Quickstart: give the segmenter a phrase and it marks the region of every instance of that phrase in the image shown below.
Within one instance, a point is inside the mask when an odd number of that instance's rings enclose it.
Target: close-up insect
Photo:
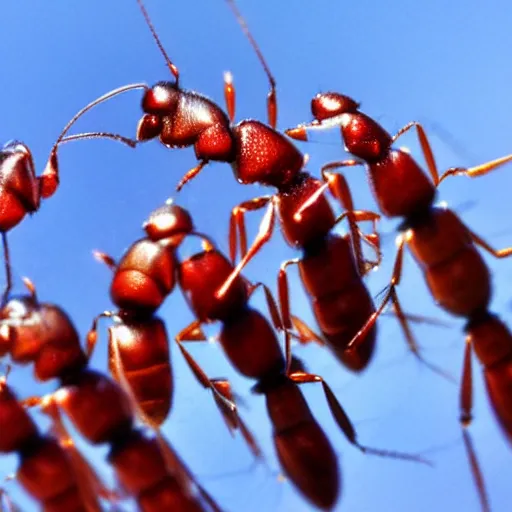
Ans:
[[[504,88],[511,80],[506,48],[511,46],[512,5],[485,5],[469,0],[463,10],[438,0],[423,4],[400,0],[391,3],[322,1],[309,4],[285,1],[274,4],[237,0],[236,4],[254,39],[249,40],[225,1],[187,3],[143,1],[161,44],[175,67],[169,70],[137,1],[5,4],[0,22],[0,41],[5,49],[0,84],[2,111],[1,140],[22,140],[30,150],[38,177],[68,121],[91,101],[128,84],[148,84],[146,90],[129,90],[88,110],[64,136],[81,133],[116,134],[141,141],[133,148],[102,139],[67,145],[58,151],[59,186],[48,201],[22,196],[18,205],[27,216],[20,223],[7,198],[1,211],[12,224],[0,226],[10,242],[0,261],[0,294],[6,289],[4,301],[25,292],[22,277],[27,276],[37,285],[38,296],[63,305],[85,341],[93,319],[104,310],[114,311],[119,318],[101,320],[89,366],[104,374],[113,358],[107,327],[138,321],[118,296],[109,301],[108,290],[123,264],[122,254],[141,236],[140,221],[171,196],[190,213],[196,228],[237,264],[270,221],[266,204],[253,198],[272,196],[293,200],[284,185],[294,172],[326,184],[320,169],[330,162],[351,159],[358,155],[344,153],[338,129],[308,132],[308,143],[287,138],[285,130],[311,118],[310,101],[318,92],[340,91],[362,103],[360,107],[393,135],[410,121],[420,121],[430,142],[440,174],[451,167],[470,168],[512,152],[507,126],[512,103]],[[495,418],[478,361],[474,359],[471,448],[461,430],[458,392],[463,360],[463,318],[453,318],[437,306],[416,262],[405,251],[398,296],[411,325],[421,358],[440,371],[433,372],[412,354],[393,307],[379,320],[375,345],[351,371],[339,353],[322,346],[332,333],[317,301],[330,305],[329,293],[305,293],[302,262],[321,254],[286,245],[286,216],[276,204],[273,234],[245,265],[241,274],[251,283],[265,283],[277,300],[277,313],[285,323],[275,332],[284,354],[286,336],[290,337],[293,368],[299,358],[310,373],[321,375],[344,406],[363,444],[417,454],[433,466],[373,456],[349,448],[318,386],[299,386],[300,393],[328,438],[342,475],[341,494],[334,505],[316,500],[316,505],[335,510],[506,510],[512,497],[507,477],[512,458],[508,441]],[[161,287],[157,315],[166,325],[172,371],[172,394],[162,385],[163,408],[146,400],[146,414],[155,416],[165,437],[223,511],[316,510],[317,506],[303,497],[276,448],[264,398],[252,390],[256,380],[242,377],[230,366],[218,343],[183,342],[183,346],[212,382],[229,381],[238,412],[258,449],[232,429],[225,428],[230,399],[206,393],[173,339],[198,317],[190,296]],[[347,219],[348,194],[336,199],[327,185],[313,204],[325,204],[331,220],[344,216],[331,230],[332,240],[345,240],[355,275],[368,294],[367,306],[356,323],[362,326],[385,297],[397,252],[393,242],[402,219],[386,217],[371,192],[362,167],[326,168],[343,176],[360,217]],[[477,179],[454,175],[441,183],[438,194],[465,224],[493,247],[511,247],[510,164]],[[104,509],[135,510],[134,501],[125,500],[103,451],[92,448],[64,421],[78,448],[106,488],[120,491],[115,500],[100,498]],[[496,259],[482,251],[492,286],[491,310],[510,326],[510,259]],[[1,455],[2,505],[12,502],[23,511],[38,509],[16,480],[17,455]],[[4,357],[13,366],[6,382],[21,400],[55,391],[55,384],[37,382],[28,368]],[[183,99],[176,118],[162,116],[158,109],[173,99],[166,88],[151,88],[159,82],[175,83],[178,69],[180,89],[198,92]],[[143,393],[157,389],[136,366],[120,376],[121,386]],[[414,129],[394,142],[397,150],[404,146],[423,169],[429,168]],[[274,124],[280,144],[251,145],[253,127]],[[224,325],[209,321],[186,335],[223,341]],[[200,237],[187,237],[178,249],[180,263],[196,261]],[[264,292],[251,295],[250,306],[272,324]],[[326,257],[321,290],[327,290],[341,274]],[[293,156],[278,174],[260,155],[282,158],[288,147]],[[27,410],[41,433],[53,425],[36,407]],[[94,260],[93,249],[113,255],[114,274]],[[247,176],[242,158],[269,175]],[[7,181],[6,167],[0,167],[2,189],[24,185]],[[277,279],[284,262],[297,258],[300,265],[286,265],[286,281]],[[305,198],[294,202],[306,219],[310,203]],[[258,211],[246,211],[242,222],[238,205],[264,206]],[[300,343],[310,334],[306,327],[319,334],[318,343]],[[244,355],[251,361],[259,355],[257,341]],[[476,275],[467,276],[468,294],[476,290]],[[185,175],[195,178],[176,194],[175,189]],[[276,85],[268,107],[269,72]],[[388,191],[391,202],[400,197],[400,186]],[[448,298],[452,291],[449,274],[443,282]],[[276,402],[291,407],[294,390],[289,399]],[[324,235],[316,221],[309,226]],[[471,209],[458,208],[470,200]]]

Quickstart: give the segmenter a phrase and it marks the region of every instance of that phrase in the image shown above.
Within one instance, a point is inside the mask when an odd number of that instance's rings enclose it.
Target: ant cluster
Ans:
[[[254,382],[254,392],[264,396],[276,452],[283,473],[309,502],[320,509],[331,510],[340,499],[341,473],[337,454],[302,394],[301,383],[320,383],[333,420],[350,443],[364,453],[418,463],[430,464],[423,456],[360,445],[353,424],[329,384],[319,374],[309,372],[293,352],[292,342],[320,344],[350,371],[360,373],[370,365],[378,336],[377,320],[390,304],[410,349],[420,361],[442,376],[444,371],[422,357],[409,323],[429,319],[407,315],[398,298],[405,247],[410,247],[436,303],[451,315],[465,319],[466,338],[460,397],[463,437],[483,509],[489,508],[486,489],[467,429],[472,418],[472,349],[482,365],[490,403],[506,436],[512,438],[512,336],[507,326],[489,309],[491,297],[490,272],[477,248],[501,259],[512,255],[512,248],[497,250],[463,224],[456,212],[432,205],[441,181],[453,175],[480,177],[512,161],[512,154],[472,168],[451,168],[440,175],[425,129],[417,122],[410,123],[393,136],[360,109],[355,100],[336,92],[319,93],[310,103],[314,121],[278,132],[276,83],[266,61],[233,0],[226,0],[246,35],[268,78],[267,123],[251,119],[235,123],[235,87],[230,74],[224,79],[225,109],[200,93],[182,88],[178,68],[169,58],[141,0],[138,5],[173,78],[153,85],[133,84],[114,89],[83,108],[68,123],[52,148],[45,171],[37,177],[29,148],[19,141],[6,144],[0,154],[0,228],[3,243],[6,281],[0,308],[0,355],[9,355],[13,365],[33,364],[37,380],[59,379],[59,389],[50,395],[18,399],[4,376],[0,382],[0,452],[20,455],[16,479],[45,511],[101,510],[105,505],[118,506],[129,495],[142,511],[222,510],[222,506],[204,489],[159,430],[171,411],[174,385],[166,323],[155,313],[177,286],[182,290],[195,320],[173,337],[196,382],[208,391],[230,432],[239,433],[256,459],[264,458],[258,441],[242,417],[230,380],[209,377],[187,348],[188,343],[208,340],[204,327],[217,321],[220,325],[218,341],[235,370]],[[97,250],[94,255],[112,270],[110,296],[117,309],[97,315],[83,343],[72,321],[60,306],[39,301],[32,281],[25,279],[28,294],[11,297],[13,282],[7,233],[57,191],[59,184],[58,148],[65,142],[89,138],[110,138],[133,147],[157,137],[166,148],[193,147],[198,163],[177,182],[177,192],[212,162],[230,163],[238,183],[271,186],[273,193],[242,202],[232,208],[229,224],[229,255],[224,255],[209,236],[195,229],[191,213],[174,201],[155,209],[143,225],[145,235],[133,243],[119,260]],[[137,89],[143,90],[141,118],[134,139],[105,131],[67,135],[72,126],[86,112],[115,96]],[[354,158],[324,164],[316,176],[306,170],[307,159],[291,140],[307,141],[309,131],[339,127],[346,149]],[[263,252],[278,222],[287,244],[301,255],[281,263],[277,272],[276,297],[266,282],[251,282],[241,274],[247,264]],[[383,261],[378,224],[381,216],[402,219],[400,241],[389,283],[381,297],[374,300],[363,279]],[[78,431],[89,443],[109,445],[108,459],[119,482],[115,490],[108,489],[75,444],[60,415],[64,413]],[[356,209],[348,183],[339,169],[364,166],[380,212]],[[289,290],[288,267],[296,265],[318,327],[318,332],[296,314]],[[90,359],[97,344],[100,318],[109,318],[108,341],[109,367],[112,378],[90,367]],[[430,177],[409,153],[394,146],[397,138],[415,128]],[[51,433],[41,433],[26,409],[38,405],[52,419]],[[249,245],[245,214],[265,209],[256,239]],[[180,247],[191,238],[201,241],[202,249],[186,259],[180,256]],[[262,290],[268,311],[266,316],[251,304],[253,293]],[[341,236],[335,228],[344,222],[349,232]],[[361,223],[371,223],[370,233],[361,229]],[[15,508],[5,497],[5,508]],[[337,214],[330,202],[341,208]]]

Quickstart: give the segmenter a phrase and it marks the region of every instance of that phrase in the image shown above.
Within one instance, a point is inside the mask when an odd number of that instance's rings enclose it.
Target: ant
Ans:
[[[366,166],[375,198],[381,211],[388,217],[403,217],[402,232],[391,280],[381,305],[348,346],[355,349],[390,300],[396,308],[400,308],[396,287],[400,284],[404,249],[407,244],[421,269],[434,299],[442,308],[452,314],[466,319],[466,344],[461,385],[461,424],[467,427],[471,421],[472,397],[471,352],[472,346],[483,366],[488,395],[499,422],[508,437],[512,439],[512,404],[510,391],[512,384],[512,335],[504,323],[488,310],[492,293],[489,269],[475,246],[480,247],[498,259],[512,256],[512,247],[497,250],[463,224],[459,217],[451,210],[433,206],[437,188],[446,177],[457,175],[476,177],[489,173],[512,160],[510,155],[470,168],[454,167],[439,175],[434,156],[424,128],[417,122],[410,122],[393,137],[373,119],[359,111],[359,104],[347,96],[335,92],[319,93],[310,104],[315,121],[285,131],[288,135],[299,140],[307,140],[307,130],[339,126],[347,151],[358,158],[326,164],[327,169],[360,166]],[[397,138],[415,126],[432,182],[408,152],[391,147]],[[480,497],[484,503],[482,486],[479,482]]]
[[[68,124],[53,146],[50,157],[44,170],[40,176],[36,176],[33,158],[29,147],[22,142],[15,140],[7,142],[0,150],[0,215],[0,232],[2,237],[6,282],[0,304],[5,305],[13,285],[11,264],[7,237],[7,233],[21,222],[27,214],[32,214],[39,210],[41,199],[46,199],[54,195],[59,185],[59,170],[57,154],[57,149],[61,144],[77,140],[97,138],[106,138],[118,141],[134,148],[138,142],[116,134],[102,132],[82,133],[65,137],[66,133],[79,117],[93,106],[109,98],[119,91],[114,91],[100,98],[80,111]]]
[[[422,462],[420,457],[368,448],[359,444],[352,424],[330,388],[320,376],[308,373],[289,354],[283,355],[274,328],[283,330],[283,325],[275,302],[268,288],[260,283],[253,285],[241,276],[237,277],[225,295],[219,297],[215,292],[233,270],[233,266],[208,238],[194,231],[187,211],[173,204],[168,203],[151,213],[144,227],[150,238],[161,243],[175,244],[176,236],[181,242],[184,224],[203,241],[203,250],[184,260],[177,261],[177,281],[197,319],[183,329],[175,338],[188,364],[201,384],[224,396],[229,402],[232,395],[229,382],[222,379],[210,380],[184,347],[184,342],[207,340],[201,325],[218,321],[222,324],[219,340],[227,356],[235,368],[245,376],[257,380],[256,391],[265,395],[269,413],[274,429],[274,441],[278,455],[285,472],[304,495],[319,508],[330,509],[336,502],[339,490],[338,466],[332,446],[311,413],[296,384],[320,381],[329,406],[335,420],[350,442],[364,452]],[[261,313],[248,305],[254,290],[263,287],[273,327]],[[215,399],[223,414],[229,410],[223,402]],[[225,419],[229,426],[236,416]],[[105,255],[101,258],[109,262],[109,257]]]
[[[46,409],[54,405],[65,412],[79,432],[92,444],[108,443],[110,447],[108,459],[114,468],[119,482],[127,492],[134,497],[143,511],[171,510],[207,511],[200,499],[193,494],[192,484],[197,487],[201,496],[213,510],[220,510],[211,497],[196,483],[184,465],[158,431],[153,437],[134,427],[133,407],[143,418],[144,412],[139,410],[132,396],[108,377],[88,368],[88,359],[81,347],[78,333],[66,313],[59,306],[38,302],[33,284],[25,278],[30,294],[12,299],[0,310],[0,353],[10,352],[13,360],[24,363],[33,362],[38,380],[61,379],[61,388],[48,397],[30,397],[23,402],[27,406],[41,405]]]
[[[96,317],[87,336],[87,353],[90,358],[97,342],[98,320],[103,317],[114,318],[115,325],[109,328],[109,358],[110,370],[117,380],[126,380],[145,416],[153,426],[161,425],[167,416],[171,407],[173,388],[168,339],[163,322],[153,316],[165,299],[175,288],[179,263],[175,252],[186,236],[197,236],[207,243],[208,237],[195,231],[191,217],[186,210],[169,202],[165,207],[155,210],[143,227],[147,236],[138,240],[131,245],[117,264],[111,256],[98,251],[94,252],[95,257],[107,265],[114,272],[110,290],[111,299],[119,309],[117,313],[105,312]],[[225,397],[227,390],[219,383],[202,378],[200,382],[211,389],[226,419],[231,417],[232,396]],[[256,456],[260,452],[250,434],[241,423],[239,424]],[[192,365],[194,374],[201,375],[203,371],[188,358],[187,362]]]
[[[235,261],[239,236],[242,260],[218,292],[219,297],[224,295],[242,269],[271,237],[277,212],[281,222],[286,241],[293,246],[303,249],[305,255],[300,265],[303,281],[314,303],[315,314],[328,343],[342,362],[357,372],[366,366],[373,352],[376,331],[368,332],[367,339],[357,355],[348,356],[344,348],[376,308],[361,278],[380,261],[379,240],[375,230],[379,215],[372,212],[354,210],[351,196],[344,178],[338,174],[323,172],[322,178],[332,195],[347,211],[336,219],[327,200],[322,194],[327,187],[304,171],[305,157],[284,135],[276,131],[277,113],[276,82],[257,44],[233,1],[228,3],[250,42],[268,78],[270,89],[267,100],[268,125],[255,120],[246,120],[234,125],[235,89],[230,76],[226,74],[224,89],[228,114],[202,94],[180,88],[178,69],[166,53],[142,1],[138,0],[139,6],[156,43],[174,77],[175,82],[159,82],[151,88],[145,87],[142,105],[145,114],[138,124],[137,140],[144,141],[158,137],[167,147],[185,147],[193,145],[200,164],[187,172],[178,185],[178,190],[197,175],[211,160],[231,163],[238,182],[245,184],[257,183],[278,188],[277,192],[241,203],[231,211],[229,241],[231,262]],[[299,339],[305,343],[313,339],[323,342],[301,320],[289,313],[285,268],[299,260],[284,263],[280,273],[280,297],[286,328],[290,329],[293,323],[300,333]],[[258,238],[248,252],[244,217],[247,212],[266,208],[267,212],[262,221]],[[350,224],[351,239],[331,234],[333,227],[346,218]],[[369,244],[379,254],[377,262],[364,261],[361,242]],[[375,231],[367,235],[361,233],[356,223],[370,220]],[[297,213],[303,204],[309,205],[303,216]],[[321,262],[328,262],[324,269]],[[356,264],[351,252],[355,252]],[[337,301],[332,302],[333,293]]]
[[[32,497],[43,505],[45,510],[77,510],[102,511],[98,496],[105,498],[112,496],[101,483],[97,476],[76,448],[62,423],[58,441],[53,437],[39,433],[37,427],[27,412],[24,406],[16,397],[7,384],[7,375],[0,379],[0,422],[2,430],[0,441],[0,453],[18,452],[20,459],[20,464],[16,474],[18,482]],[[10,504],[8,510],[16,510]]]

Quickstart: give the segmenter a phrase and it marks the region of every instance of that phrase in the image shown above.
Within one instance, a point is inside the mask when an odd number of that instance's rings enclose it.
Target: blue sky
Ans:
[[[506,1],[452,3],[440,1],[350,2],[248,2],[238,2],[277,80],[280,130],[309,119],[309,101],[317,91],[336,89],[362,102],[362,109],[393,132],[411,120],[423,121],[441,169],[456,165],[473,165],[512,152],[510,125],[512,68],[510,64],[512,5]],[[435,462],[435,469],[362,455],[345,441],[330,418],[320,390],[309,384],[302,389],[340,456],[344,484],[338,508],[353,511],[396,510],[480,510],[458,427],[458,388],[423,369],[407,351],[402,335],[393,318],[382,319],[376,359],[363,376],[350,375],[327,352],[315,347],[296,350],[314,372],[324,375],[356,424],[361,443],[383,448],[424,453]],[[134,151],[109,141],[88,141],[64,146],[60,152],[61,188],[38,212],[9,234],[17,291],[21,291],[20,276],[29,276],[36,284],[40,298],[63,305],[84,336],[94,315],[111,306],[107,296],[110,272],[92,258],[91,251],[99,248],[117,257],[143,233],[139,227],[150,211],[172,196],[178,179],[196,162],[192,150],[168,150],[154,141]],[[21,0],[3,5],[0,33],[2,51],[0,140],[21,139],[30,146],[40,173],[54,141],[70,117],[86,103],[109,90],[127,83],[168,79],[169,74],[134,1],[40,2]],[[164,430],[204,485],[227,510],[311,510],[287,483],[280,482],[262,398],[250,396],[251,382],[240,379],[228,365],[217,346],[207,345],[192,350],[210,375],[231,377],[246,405],[242,412],[264,449],[269,465],[253,467],[250,453],[239,439],[231,440],[207,393],[198,388],[173,346],[176,373],[176,401]],[[162,2],[147,0],[147,7],[166,48],[181,73],[182,86],[202,92],[223,106],[222,76],[227,69],[233,73],[237,90],[237,121],[247,117],[265,120],[266,79],[251,49],[223,1]],[[511,167],[479,180],[452,178],[441,185],[439,197],[460,211],[466,224],[500,248],[511,243]],[[192,212],[198,229],[211,235],[226,251],[229,210],[241,201],[265,193],[264,189],[237,184],[227,164],[213,164],[175,198]],[[475,360],[475,420],[471,429],[494,511],[505,510],[512,497],[508,478],[511,454],[491,412],[482,384],[481,371]],[[140,116],[140,92],[133,92],[102,106],[84,117],[75,131],[106,130],[133,136]],[[463,345],[462,322],[452,319],[452,328],[414,327],[426,357],[459,377]],[[416,264],[407,256],[400,296],[407,311],[445,319],[443,313],[433,304]],[[276,234],[270,246],[247,269],[248,278],[263,279],[274,287],[279,262],[294,254]],[[323,163],[343,157],[338,131],[314,134],[313,142],[300,148],[311,155],[308,169],[315,174]],[[495,295],[491,308],[510,322],[511,261],[495,261],[485,256],[493,271]],[[389,279],[394,253],[394,222],[383,222],[385,264],[367,280],[374,296]],[[172,335],[193,319],[177,291],[160,311]],[[347,173],[358,208],[375,208],[363,171],[354,169]],[[14,370],[10,382],[24,395],[43,389],[32,382],[30,370]],[[308,303],[294,274],[292,279],[294,310],[311,320]],[[106,370],[106,322],[93,365]],[[406,136],[400,141],[420,158],[415,136]],[[12,483],[6,485],[22,506],[27,503]],[[252,236],[256,233],[258,218],[255,214],[249,224]],[[8,459],[1,472],[13,471],[12,459]],[[105,452],[89,450],[99,462]]]

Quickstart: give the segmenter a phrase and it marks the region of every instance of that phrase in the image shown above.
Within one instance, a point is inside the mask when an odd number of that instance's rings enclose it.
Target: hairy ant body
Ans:
[[[470,352],[472,345],[483,367],[488,394],[499,422],[508,437],[512,439],[512,336],[506,325],[488,310],[491,297],[490,271],[475,246],[479,246],[497,258],[512,256],[512,248],[497,250],[463,224],[454,211],[433,206],[437,188],[446,177],[456,175],[475,177],[489,173],[512,160],[512,154],[472,168],[450,168],[440,176],[426,133],[418,122],[410,122],[393,137],[375,121],[358,110],[359,106],[353,99],[336,92],[319,93],[312,101],[313,122],[285,131],[289,135],[299,140],[307,140],[307,130],[340,126],[346,149],[358,159],[330,163],[325,167],[330,169],[364,165],[367,170],[375,198],[381,211],[388,217],[403,217],[401,238],[390,284],[381,306],[351,343],[355,348],[389,301],[400,309],[396,288],[400,284],[404,247],[407,243],[421,269],[434,299],[442,308],[453,315],[465,318],[467,338],[461,386],[461,421],[464,426],[470,422],[472,403],[471,362]],[[432,181],[426,175],[408,152],[391,147],[397,138],[413,127],[417,129],[418,137]]]
[[[47,398],[33,397],[25,400],[25,405],[56,405],[65,412],[80,433],[92,444],[108,443],[111,447],[108,457],[123,488],[135,498],[143,511],[169,510],[198,511],[206,510],[200,499],[193,494],[191,486],[194,482],[188,471],[171,448],[159,433],[152,437],[135,428],[131,396],[109,378],[87,367],[88,359],[81,347],[78,334],[70,319],[62,309],[55,305],[38,302],[33,285],[26,280],[30,295],[10,300],[0,311],[0,343],[1,353],[10,353],[14,361],[35,364],[36,377],[41,380],[60,379],[61,385],[60,389]],[[199,492],[214,510],[219,510],[212,499],[198,486]]]

